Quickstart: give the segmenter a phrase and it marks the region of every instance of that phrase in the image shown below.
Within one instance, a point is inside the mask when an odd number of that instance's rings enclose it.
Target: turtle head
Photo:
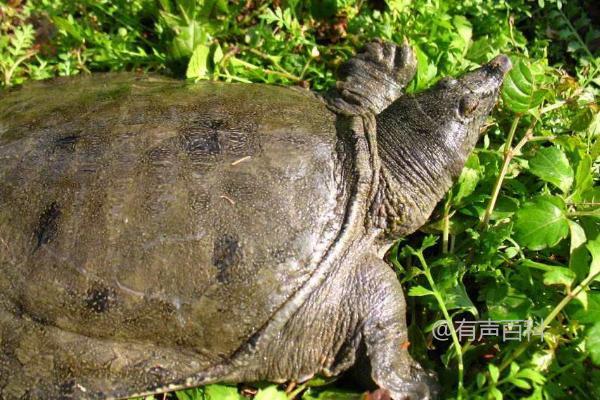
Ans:
[[[504,77],[511,67],[510,61],[506,55],[499,55],[485,65],[458,78],[444,78],[435,86],[419,94],[401,97],[376,116],[378,151],[382,161],[382,174],[385,185],[382,205],[379,209],[384,218],[380,217],[378,225],[390,228],[396,234],[407,234],[421,226],[430,215],[435,205],[444,195],[460,173],[469,154],[474,147],[480,135],[481,128],[496,102]]]
[[[499,91],[505,75],[511,69],[511,63],[508,57],[504,55],[500,55],[476,70],[467,73],[457,79],[450,77],[443,78],[435,87],[415,97],[421,108],[428,117],[437,122],[435,134],[451,148],[458,148],[466,146],[465,152],[469,153],[479,136],[481,127],[497,101]]]

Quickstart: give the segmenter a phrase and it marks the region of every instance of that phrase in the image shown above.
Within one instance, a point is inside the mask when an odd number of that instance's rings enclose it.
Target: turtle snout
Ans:
[[[499,72],[504,75],[512,68],[512,64],[508,56],[504,55],[505,54],[500,54],[493,59],[487,64],[489,68]]]

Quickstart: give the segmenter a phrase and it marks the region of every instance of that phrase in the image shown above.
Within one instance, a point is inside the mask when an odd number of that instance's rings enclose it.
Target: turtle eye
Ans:
[[[472,115],[477,108],[479,104],[479,100],[476,98],[472,96],[465,96],[460,100],[459,109],[460,114],[464,117],[468,117]]]

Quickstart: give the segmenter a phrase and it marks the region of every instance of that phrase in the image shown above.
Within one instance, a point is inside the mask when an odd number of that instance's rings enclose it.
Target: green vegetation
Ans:
[[[209,79],[305,86],[319,91],[334,85],[336,68],[372,37],[400,42],[406,36],[417,52],[420,67],[408,91],[422,90],[444,75],[456,75],[502,52],[510,55],[515,65],[505,84],[501,100],[475,152],[470,157],[460,179],[421,231],[399,241],[388,256],[409,294],[410,350],[422,364],[438,372],[444,398],[485,399],[519,399],[600,398],[600,190],[597,184],[600,172],[600,120],[597,103],[600,92],[600,9],[595,1],[580,2],[512,0],[506,3],[493,0],[391,0],[385,1],[343,0],[307,1],[289,0],[228,2],[224,0],[39,0],[33,1],[0,1],[0,80],[5,87],[29,80],[97,71],[158,71],[193,80]],[[489,320],[530,320],[543,327],[543,337],[511,341],[489,336],[473,341],[461,339],[453,327],[448,341],[433,340],[434,322],[454,319]],[[252,391],[257,399],[358,399],[362,396],[333,385],[288,387],[288,393],[273,385]],[[236,387],[213,385],[175,394],[177,399],[243,399]]]

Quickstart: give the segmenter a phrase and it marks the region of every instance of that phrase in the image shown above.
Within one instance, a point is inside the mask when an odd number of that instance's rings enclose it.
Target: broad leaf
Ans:
[[[569,232],[568,220],[564,211],[564,206],[559,198],[547,196],[541,196],[526,204],[516,213],[516,221],[514,226],[515,236],[516,240],[523,246],[527,247],[532,250],[539,250],[556,245],[559,241],[567,236]]]
[[[480,170],[481,169],[477,155],[474,152],[468,159],[459,177],[457,187],[456,193],[454,196],[454,201],[456,205],[464,198],[472,193],[476,187],[481,175]]]
[[[175,397],[179,400],[199,400],[204,398],[204,389],[202,388],[193,388],[195,389],[191,389],[179,391],[175,392]],[[154,396],[149,397],[145,399],[147,400],[149,399],[154,400]]]
[[[170,50],[170,56],[175,60],[186,59],[192,55],[197,46],[205,44],[207,41],[207,35],[202,26],[198,21],[190,21],[189,25],[182,26],[178,28],[178,34],[173,40]]]
[[[210,48],[205,45],[198,45],[194,51],[190,60],[188,64],[186,75],[187,79],[203,78],[207,76],[209,62],[209,58]]]
[[[579,308],[572,314],[572,318],[578,321],[583,324],[593,324],[600,321],[600,293],[596,293],[590,292],[588,295],[588,304],[587,309],[577,306],[575,306]]]
[[[588,251],[585,246],[586,238],[584,229],[574,221],[568,220],[569,225],[571,242],[570,247],[569,267],[577,276],[578,280],[583,280],[588,273],[589,259]]]
[[[205,386],[205,395],[208,400],[244,400],[243,396],[239,394],[237,389],[235,386],[231,386],[219,384],[213,384]]]
[[[586,336],[586,347],[594,364],[600,367],[600,321],[598,321],[587,331]]]
[[[592,261],[590,265],[589,275],[596,275],[600,274],[600,235],[593,240],[588,241],[586,246],[588,249],[592,257]]]
[[[451,257],[437,259],[443,267],[439,267],[434,270],[433,278],[448,310],[458,310],[467,311],[478,317],[478,311],[470,299],[463,284],[462,279],[464,272],[464,266]]]
[[[524,113],[534,108],[542,102],[544,98],[545,92],[537,89],[535,80],[530,67],[523,59],[518,59],[514,64],[513,68],[506,77],[503,84],[502,97],[505,104],[513,111],[519,113]]]
[[[584,154],[580,160],[577,165],[575,176],[575,190],[571,198],[575,202],[581,202],[581,195],[585,192],[593,188],[592,160],[588,154]]]
[[[551,183],[560,189],[564,194],[568,191],[573,182],[573,171],[564,152],[557,147],[553,146],[552,147],[542,148],[536,152],[533,158],[529,159],[529,168],[530,172],[544,180]]]
[[[427,289],[422,286],[414,286],[409,289],[408,294],[410,296],[423,296],[432,295],[435,293],[430,290]]]
[[[282,391],[277,390],[277,386],[269,386],[268,388],[262,389],[255,395],[254,400],[288,400],[286,393]]]
[[[494,365],[489,363],[488,368],[492,382],[497,382],[500,374],[499,369]]]
[[[570,288],[576,277],[576,274],[572,270],[562,267],[555,267],[550,271],[543,273],[543,281],[545,285],[560,285]]]
[[[363,399],[363,395],[359,393],[348,390],[335,388],[331,388],[324,390],[317,390],[310,388],[303,394],[302,399],[305,400],[359,400]]]

